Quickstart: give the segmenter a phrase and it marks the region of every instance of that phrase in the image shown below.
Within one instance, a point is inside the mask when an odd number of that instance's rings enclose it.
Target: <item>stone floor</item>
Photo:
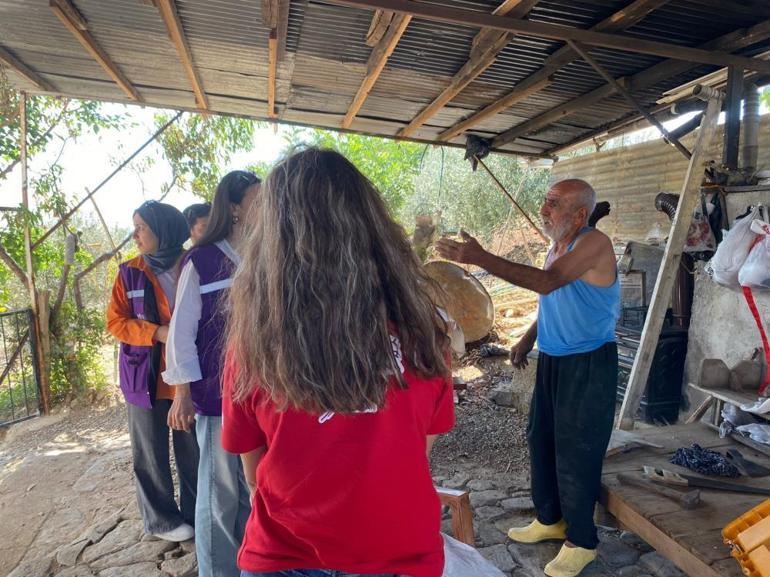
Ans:
[[[466,473],[458,473],[449,478],[435,475],[434,483],[448,488],[469,490],[474,516],[474,527],[477,547],[480,553],[507,575],[514,577],[542,577],[544,566],[557,554],[561,544],[556,542],[549,542],[531,545],[514,543],[507,538],[506,533],[510,527],[525,525],[531,521],[534,511],[528,488],[512,485],[504,475],[491,475],[487,478],[472,478]],[[633,534],[608,527],[600,526],[599,535],[598,559],[583,571],[579,577],[687,577],[676,566],[656,552],[645,542]],[[451,520],[446,510],[441,530],[451,535]]]
[[[174,544],[144,536],[134,498],[129,447],[122,407],[99,412],[95,411],[39,419],[17,426],[0,445],[0,575],[11,577],[192,577],[198,574],[192,542]],[[506,539],[507,528],[528,523],[533,513],[526,479],[511,472],[501,473],[467,464],[464,472],[435,476],[436,485],[470,490],[478,550],[510,577],[542,577],[542,568],[557,553],[559,544],[517,545]],[[581,577],[683,577],[682,573],[636,536],[608,528],[600,531],[599,559],[585,570]],[[443,524],[444,531],[452,534],[447,512]]]

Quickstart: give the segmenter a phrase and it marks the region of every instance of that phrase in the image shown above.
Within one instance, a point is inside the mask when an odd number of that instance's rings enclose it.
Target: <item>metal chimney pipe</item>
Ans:
[[[745,94],[743,120],[744,128],[742,154],[742,168],[744,173],[751,174],[757,169],[758,147],[759,117],[759,93],[755,84],[747,84]]]

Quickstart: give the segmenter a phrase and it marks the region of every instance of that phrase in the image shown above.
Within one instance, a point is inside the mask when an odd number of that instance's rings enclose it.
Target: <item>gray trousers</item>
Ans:
[[[151,535],[171,531],[184,523],[194,525],[197,478],[199,451],[195,434],[171,430],[174,455],[179,481],[180,506],[174,498],[174,485],[170,463],[169,434],[170,430],[167,424],[167,417],[172,401],[159,399],[151,410],[127,403],[128,423],[132,452],[138,506],[144,522],[144,530]]]

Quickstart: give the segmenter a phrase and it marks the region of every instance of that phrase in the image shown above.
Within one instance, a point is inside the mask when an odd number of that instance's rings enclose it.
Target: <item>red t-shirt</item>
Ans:
[[[266,451],[257,468],[257,488],[238,559],[238,567],[249,572],[276,572],[291,569],[327,569],[364,574],[390,573],[415,577],[440,577],[444,568],[443,543],[440,534],[440,502],[432,482],[426,451],[426,436],[450,431],[454,424],[454,409],[451,378],[420,379],[406,366],[403,374],[409,388],[390,387],[384,408],[377,411],[345,415],[331,413],[311,414],[290,409],[280,413],[259,389],[244,403],[235,404],[231,398],[232,366],[224,366],[223,422],[222,445],[227,452],[242,453],[266,446]]]

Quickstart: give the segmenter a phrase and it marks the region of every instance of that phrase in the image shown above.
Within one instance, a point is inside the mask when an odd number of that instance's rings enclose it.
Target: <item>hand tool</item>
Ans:
[[[726,452],[726,456],[727,460],[737,467],[741,473],[750,477],[761,477],[770,476],[770,469],[764,466],[747,459],[736,449],[728,449]]]
[[[645,477],[655,482],[681,486],[697,487],[718,490],[738,492],[753,494],[770,495],[770,488],[759,487],[687,475],[681,475],[666,469],[644,466],[644,473]]]
[[[690,510],[696,507],[700,501],[700,491],[696,489],[686,492],[681,492],[670,488],[660,484],[656,484],[649,480],[635,475],[624,473],[617,473],[617,480],[623,484],[634,486],[666,497],[675,501],[684,509]]]

